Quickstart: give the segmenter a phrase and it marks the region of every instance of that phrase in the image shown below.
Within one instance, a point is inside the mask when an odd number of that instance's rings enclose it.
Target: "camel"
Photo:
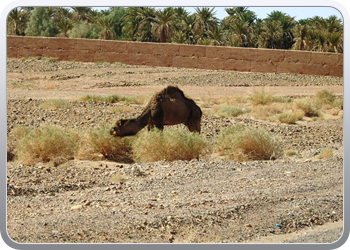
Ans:
[[[200,133],[200,125],[202,112],[199,106],[191,99],[187,98],[184,94],[178,87],[169,86],[152,96],[142,113],[138,117],[129,119],[122,119],[117,121],[110,131],[110,134],[116,137],[122,137],[135,135],[147,125],[149,130],[155,127],[163,131],[164,125],[170,125],[183,124],[188,127],[189,131]]]

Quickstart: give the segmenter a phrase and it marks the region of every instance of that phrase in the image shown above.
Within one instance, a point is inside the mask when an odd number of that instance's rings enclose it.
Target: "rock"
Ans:
[[[72,210],[78,210],[83,208],[83,205],[74,205],[76,206],[72,206],[71,209]]]

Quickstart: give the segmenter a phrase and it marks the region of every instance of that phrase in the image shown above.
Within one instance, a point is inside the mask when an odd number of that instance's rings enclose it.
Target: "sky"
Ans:
[[[319,16],[325,18],[327,18],[332,15],[336,15],[338,18],[343,19],[341,13],[337,9],[330,7],[248,7],[248,9],[254,12],[257,16],[259,18],[263,19],[267,17],[271,12],[276,11],[280,11],[291,16],[291,17],[295,17],[295,20],[305,19],[307,18],[311,18],[315,16]],[[222,19],[228,15],[225,10],[226,7],[215,7],[216,15],[217,18]],[[190,13],[194,13],[195,11],[194,7],[185,7]],[[101,9],[97,7],[93,7],[97,9]],[[107,8],[102,8],[103,10]]]

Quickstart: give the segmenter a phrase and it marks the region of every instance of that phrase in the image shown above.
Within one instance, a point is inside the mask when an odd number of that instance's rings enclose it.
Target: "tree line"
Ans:
[[[131,41],[209,45],[216,46],[251,47],[260,48],[304,50],[313,51],[343,53],[343,21],[335,16],[330,16],[326,18],[316,16],[298,21],[294,18],[280,11],[273,11],[263,19],[257,18],[256,14],[247,7],[234,7],[225,9],[227,16],[220,20],[216,17],[215,8],[201,7],[194,8],[195,12],[191,14],[184,7],[169,7],[160,9],[151,7],[111,7],[105,10],[96,10],[89,7],[74,7],[70,8],[58,7],[20,7],[14,9],[9,13],[7,23],[7,34],[21,36],[61,37]]]

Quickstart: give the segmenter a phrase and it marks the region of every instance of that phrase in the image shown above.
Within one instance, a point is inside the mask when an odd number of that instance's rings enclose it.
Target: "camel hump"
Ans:
[[[161,97],[162,96],[172,98],[185,98],[185,96],[182,90],[175,86],[168,86],[159,93]]]

